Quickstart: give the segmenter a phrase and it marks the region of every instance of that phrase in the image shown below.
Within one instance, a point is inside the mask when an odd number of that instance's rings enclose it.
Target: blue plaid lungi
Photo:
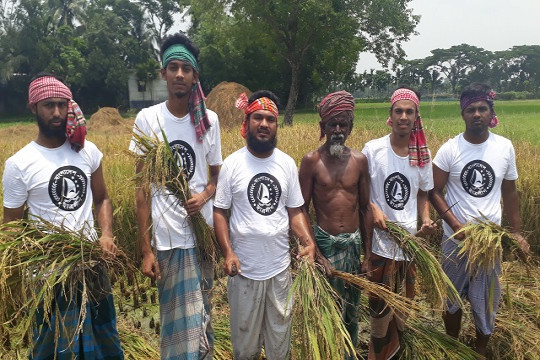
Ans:
[[[453,239],[448,239],[445,237],[442,244],[443,259],[442,260],[442,268],[449,278],[462,298],[466,297],[470,302],[476,328],[484,335],[490,335],[493,331],[495,323],[496,314],[499,304],[501,296],[501,290],[499,278],[501,271],[501,264],[497,263],[494,269],[488,270],[480,270],[474,275],[470,275],[466,268],[467,264],[467,258],[465,254],[458,255],[459,250],[458,245]],[[453,303],[448,300],[448,312],[453,314],[459,310],[459,305]]]
[[[157,256],[162,279],[157,282],[159,296],[161,329],[161,359],[190,360],[208,359],[212,358],[213,334],[210,322],[210,307],[209,300],[204,293],[211,288],[213,277],[209,276],[202,277],[195,249],[182,249],[177,248],[158,252]],[[208,303],[205,305],[205,297]]]
[[[98,265],[93,268],[84,270],[88,289],[88,301],[86,305],[86,315],[80,333],[75,333],[81,312],[82,281],[74,293],[57,287],[55,300],[51,306],[51,310],[46,321],[43,307],[36,311],[36,321],[37,327],[34,328],[33,347],[29,355],[29,359],[40,360],[50,359],[67,360],[81,359],[88,360],[119,360],[124,359],[116,326],[116,316],[109,279],[105,269],[102,265]],[[58,337],[57,345],[54,337]]]

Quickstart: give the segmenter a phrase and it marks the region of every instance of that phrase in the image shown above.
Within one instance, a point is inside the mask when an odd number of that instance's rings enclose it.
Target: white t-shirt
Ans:
[[[290,265],[289,243],[288,239],[289,219],[287,208],[294,208],[301,207],[304,203],[299,183],[297,167],[293,159],[289,156],[276,148],[270,157],[262,159],[253,156],[245,146],[226,158],[219,176],[214,206],[223,209],[231,209],[231,214],[229,222],[231,245],[240,262],[243,276],[255,280],[266,280],[286,269]]]
[[[371,180],[370,197],[372,202],[380,208],[390,221],[396,222],[413,234],[417,231],[418,210],[417,205],[417,195],[419,190],[428,191],[433,188],[433,176],[431,164],[426,164],[423,168],[409,165],[409,156],[399,156],[393,151],[390,141],[390,134],[380,138],[367,142],[361,152],[367,157]],[[402,251],[393,239],[382,229],[374,228],[372,243],[372,252],[380,256],[398,261],[407,260]]]
[[[486,141],[480,144],[473,144],[464,139],[463,132],[441,146],[434,159],[434,164],[449,175],[446,187],[446,201],[449,206],[457,204],[450,209],[460,222],[465,223],[473,217],[481,217],[480,212],[495,223],[500,224],[501,220],[501,187],[503,179],[514,180],[518,178],[514,149],[511,141],[501,136],[491,133]],[[445,235],[449,236],[454,233],[450,226],[444,221],[443,227]]]
[[[68,141],[56,148],[47,148],[39,145],[35,142],[29,143],[6,161],[3,177],[3,203],[6,208],[18,208],[26,203],[30,218],[34,219],[39,218],[75,231],[83,230],[89,238],[96,240],[97,234],[94,228],[94,220],[92,212],[93,199],[91,187],[91,175],[97,170],[100,165],[103,155],[92,142],[86,140],[84,148],[78,153],[72,150]]]
[[[208,166],[218,166],[222,164],[220,132],[217,114],[207,109],[211,127],[203,137],[203,141],[199,142],[196,137],[195,129],[188,114],[182,118],[178,118],[171,114],[167,107],[165,102],[140,110],[136,118],[134,126],[134,132],[141,131],[145,136],[156,137],[163,142],[163,130],[171,146],[177,153],[187,174],[191,191],[198,193],[202,192],[208,183]],[[195,247],[195,237],[192,231],[185,208],[179,204],[178,199],[168,191],[160,189],[153,188],[151,205],[154,245],[158,250],[167,250],[175,248],[187,249]],[[213,225],[212,208],[211,198],[200,210],[209,225]],[[136,153],[140,152],[133,138],[128,149]]]

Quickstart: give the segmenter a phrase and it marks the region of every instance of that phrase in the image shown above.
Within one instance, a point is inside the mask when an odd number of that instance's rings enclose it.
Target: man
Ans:
[[[390,115],[386,124],[391,127],[391,133],[383,137],[368,142],[362,151],[368,159],[371,182],[371,196],[374,224],[372,243],[367,245],[365,260],[365,268],[371,281],[386,285],[398,292],[405,282],[405,296],[414,298],[415,269],[396,242],[386,232],[386,220],[395,222],[413,234],[417,232],[418,215],[422,221],[421,232],[426,233],[434,232],[436,225],[431,221],[429,213],[428,192],[433,186],[432,173],[430,163],[430,154],[428,150],[419,110],[419,95],[411,89],[401,88],[395,91],[391,98]],[[369,300],[371,317],[371,335],[369,347],[369,359],[390,359],[400,349],[400,339],[405,319],[399,314],[394,314],[381,299],[371,296]]]
[[[307,213],[312,197],[316,216],[315,235],[316,243],[323,256],[329,260],[331,265],[338,270],[354,274],[361,274],[361,231],[364,238],[371,235],[372,229],[369,196],[370,182],[367,159],[361,152],[353,150],[344,145],[352,130],[355,104],[353,96],[344,90],[327,95],[318,106],[318,111],[321,118],[320,124],[320,140],[326,138],[325,143],[317,149],[306,154],[302,159],[299,178]],[[341,297],[342,317],[354,346],[358,344],[358,308],[360,301],[360,290],[347,285],[344,281],[330,278],[330,281]],[[364,215],[361,225],[360,214]]]
[[[511,228],[525,253],[529,253],[529,245],[520,234],[519,201],[515,181],[518,177],[513,144],[507,139],[489,131],[499,123],[494,110],[494,94],[487,84],[475,83],[463,90],[460,97],[461,114],[465,124],[465,131],[442,145],[433,161],[434,187],[430,194],[430,200],[444,221],[443,227],[444,233],[442,246],[443,256],[443,268],[460,294],[469,299],[476,329],[476,352],[486,355],[487,344],[494,327],[496,313],[501,295],[499,280],[500,263],[489,271],[481,271],[473,277],[466,272],[467,256],[457,256],[459,243],[464,237],[463,233],[453,236],[465,223],[483,215],[497,224],[501,224],[501,194],[504,205],[504,212]],[[462,311],[457,304],[450,304],[444,319],[447,334],[457,338],[461,327]],[[443,191],[446,187],[446,197]],[[494,291],[490,297],[489,291]]]
[[[297,169],[293,159],[276,148],[278,112],[276,95],[268,91],[257,91],[248,100],[244,92],[236,105],[244,110],[245,116],[241,132],[248,144],[225,159],[219,178],[214,207],[215,232],[224,256],[224,270],[230,277],[228,281],[228,298],[230,309],[231,340],[235,359],[258,359],[264,342],[266,357],[271,360],[289,359],[290,354],[291,316],[292,300],[287,302],[291,281],[288,231],[289,227],[305,246],[297,257],[307,256],[313,262],[315,247],[303,208],[304,203],[299,185]]]
[[[4,222],[23,218],[26,210],[30,219],[44,220],[61,227],[87,234],[89,240],[98,241],[104,250],[114,255],[117,249],[112,235],[112,206],[106,189],[101,162],[103,155],[91,141],[83,141],[86,133],[84,117],[78,106],[72,99],[72,93],[59,77],[41,72],[31,82],[29,88],[29,108],[36,117],[39,131],[36,140],[31,142],[6,161],[3,177]],[[70,296],[58,289],[53,308],[49,311],[38,309],[34,331],[34,345],[29,355],[30,359],[70,359],[74,358],[105,359],[124,359],[116,327],[116,317],[109,280],[105,269],[98,265],[92,269],[93,277],[91,292],[96,296],[88,301],[84,310],[77,300],[78,296]],[[86,314],[80,335],[73,332],[72,324],[76,324],[81,314]],[[92,204],[102,233],[100,237],[94,227]],[[44,313],[50,313],[48,320],[44,319]]]
[[[162,60],[161,77],[167,82],[168,100],[164,102],[142,110],[135,120],[134,131],[163,140],[162,130],[182,165],[192,193],[192,198],[182,205],[169,191],[154,188],[149,195],[141,187],[136,190],[138,224],[143,261],[142,273],[153,279],[157,279],[160,307],[161,339],[161,359],[212,359],[213,333],[210,321],[211,306],[209,295],[213,280],[213,268],[210,262],[196,258],[195,237],[188,218],[200,211],[208,223],[212,226],[212,200],[222,160],[220,134],[217,115],[206,108],[199,80],[198,50],[185,35],[175,34],[166,38],[160,49]],[[133,139],[129,150],[139,152]],[[143,163],[137,163],[136,173],[142,172]],[[151,226],[154,242],[151,246],[149,230]],[[157,258],[152,250],[152,245],[156,248]],[[151,214],[152,225],[148,222]]]

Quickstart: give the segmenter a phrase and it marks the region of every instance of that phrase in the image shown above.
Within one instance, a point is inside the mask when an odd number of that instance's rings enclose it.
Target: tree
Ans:
[[[448,49],[435,49],[431,51],[432,55],[424,60],[430,69],[434,69],[445,75],[447,79],[451,84],[452,92],[456,94],[457,85],[463,82],[468,76],[470,72],[482,70],[488,64],[491,53],[481,48],[465,44],[453,46]]]
[[[352,76],[360,51],[373,51],[384,65],[389,65],[393,59],[400,59],[404,54],[400,44],[412,34],[419,18],[406,8],[408,0],[391,0],[379,1],[357,0],[240,0],[218,1],[220,12],[208,17],[204,15],[217,7],[211,4],[216,1],[202,1],[193,2],[191,11],[195,25],[194,33],[205,31],[206,27],[212,28],[214,19],[224,14],[232,20],[221,22],[239,28],[244,32],[243,41],[244,49],[236,49],[238,54],[250,48],[262,55],[257,58],[251,58],[251,61],[266,63],[265,58],[280,56],[286,68],[279,73],[264,72],[266,77],[272,76],[281,79],[284,74],[289,76],[289,86],[284,120],[285,124],[292,124],[293,114],[302,86],[312,86],[323,83],[329,86],[344,81],[344,75]],[[212,44],[218,53],[228,46],[216,42]],[[235,31],[222,30],[228,34]],[[264,81],[256,87],[263,87]]]

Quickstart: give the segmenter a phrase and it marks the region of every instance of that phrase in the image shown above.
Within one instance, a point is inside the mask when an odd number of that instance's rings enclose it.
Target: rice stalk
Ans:
[[[410,316],[414,316],[420,309],[417,303],[413,300],[394,292],[387,287],[368,280],[366,277],[352,274],[345,272],[333,270],[331,275],[347,282],[366,291],[367,292],[383,300],[386,304],[394,313],[399,314],[407,318]]]
[[[64,326],[62,317],[57,318],[55,338],[62,336],[72,337],[80,331],[86,315],[85,308],[88,301],[93,300],[93,289],[87,278],[97,265],[104,265],[107,269],[119,272],[134,272],[135,268],[126,255],[119,251],[115,257],[105,254],[98,242],[89,241],[83,231],[75,232],[63,227],[58,227],[40,218],[39,220],[20,220],[0,225],[0,296],[3,300],[0,306],[0,322],[3,328],[20,326],[21,336],[13,340],[15,347],[22,346],[25,336],[32,338],[32,328],[36,323],[36,314],[38,310],[43,312],[43,317],[47,323],[55,308],[55,297],[61,293],[69,299],[80,293],[82,311],[75,326]],[[67,334],[67,328],[74,330]],[[60,327],[65,330],[60,334]]]
[[[482,214],[480,218],[473,218],[473,221],[466,224],[457,232],[452,237],[462,233],[466,234],[464,240],[459,243],[459,248],[458,255],[466,255],[467,259],[467,270],[471,275],[475,275],[482,271],[486,271],[490,272],[501,263],[504,249],[509,249],[513,252],[518,252],[520,248],[519,244],[512,234],[503,227],[491,221]]]
[[[438,360],[442,359],[451,360],[470,360],[483,359],[484,357],[477,353],[471,348],[441,331],[439,331],[426,319],[416,319],[406,324],[407,328],[403,334],[402,349],[400,358],[406,359],[425,360]]]
[[[140,330],[133,328],[125,328],[119,323],[117,328],[125,360],[160,360],[160,353],[159,348],[155,346],[144,337]]]
[[[156,134],[152,137],[144,135],[139,131],[133,133],[133,138],[140,153],[134,155],[139,163],[143,163],[143,169],[135,178],[137,185],[144,188],[148,194],[154,186],[159,190],[170,192],[178,201],[183,206],[192,196],[191,191],[183,169],[180,165],[177,157],[169,145],[167,138],[162,129],[163,142],[159,140]],[[196,247],[199,261],[210,259],[216,264],[216,249],[218,245],[213,228],[209,226],[200,212],[188,218],[195,236],[196,240]]]
[[[298,358],[318,360],[342,360],[348,354],[355,357],[355,350],[347,330],[341,318],[341,312],[336,300],[338,296],[322,273],[316,269],[315,265],[305,260],[300,260],[297,273],[289,293],[288,302],[291,298],[295,299],[293,315],[293,323],[296,330],[296,340],[298,344]]]
[[[442,268],[439,261],[433,254],[435,250],[429,246],[425,240],[417,236],[411,234],[405,229],[395,222],[386,221],[387,231],[391,237],[400,247],[407,258],[414,263],[421,278],[421,289],[426,298],[432,305],[441,310],[445,310],[448,299],[453,303],[463,305],[461,298],[454,286]]]

